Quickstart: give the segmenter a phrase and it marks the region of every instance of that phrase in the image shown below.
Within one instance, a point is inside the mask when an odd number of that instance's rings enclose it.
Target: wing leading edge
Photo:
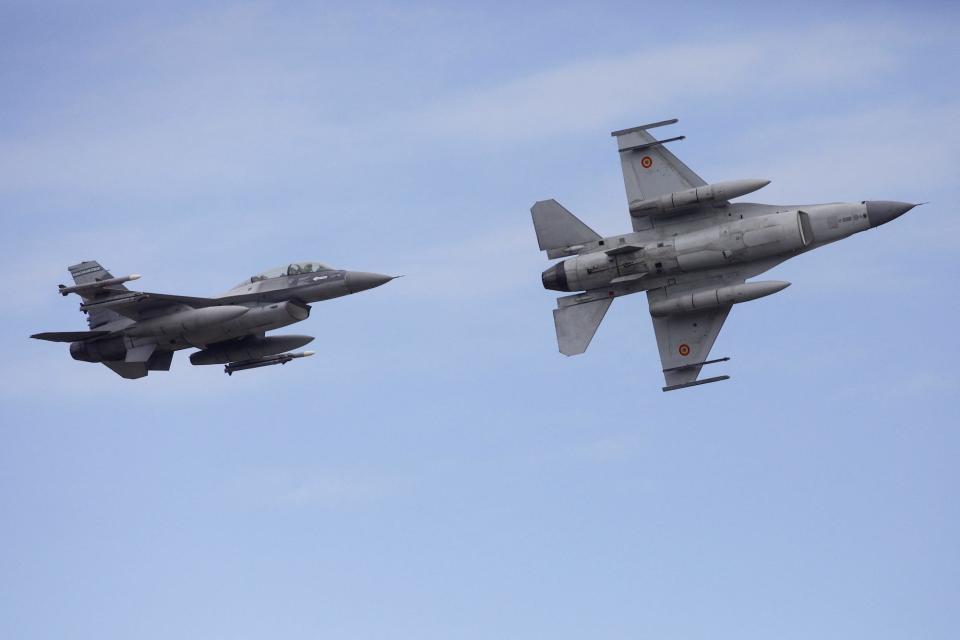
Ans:
[[[733,300],[733,302],[696,311],[663,316],[651,314],[666,384],[663,390],[667,391],[726,379],[730,376],[719,376],[701,380],[697,379],[703,365],[729,360],[729,358],[708,359],[712,348],[734,303],[755,299],[755,297]],[[772,258],[736,268],[723,269],[704,274],[678,277],[675,285],[647,290],[648,303],[652,310],[655,305],[694,293],[744,284],[748,279],[763,273],[782,262],[782,258]],[[757,283],[779,285],[761,295],[768,295],[784,289],[788,282]]]

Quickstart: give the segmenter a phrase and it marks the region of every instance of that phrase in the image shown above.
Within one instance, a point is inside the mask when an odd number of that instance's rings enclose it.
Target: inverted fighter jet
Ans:
[[[31,338],[70,343],[70,355],[77,360],[102,363],[124,378],[142,378],[152,371],[169,371],[174,351],[195,347],[201,349],[189,356],[193,365],[225,364],[225,373],[281,364],[314,354],[310,351],[287,353],[312,341],[314,337],[303,335],[264,336],[266,332],[305,320],[309,316],[312,303],[352,294],[382,285],[394,277],[374,273],[338,270],[316,261],[294,263],[250,277],[220,296],[208,298],[131,291],[123,284],[141,277],[136,274],[115,278],[97,262],[88,261],[69,267],[74,286],[58,285],[63,297],[75,292],[82,300],[80,308],[87,316],[89,331],[52,332],[35,334]]]
[[[747,282],[787,259],[895,219],[917,205],[903,202],[875,201],[805,205],[776,205],[729,202],[733,198],[754,192],[769,184],[769,180],[745,179],[708,184],[663,146],[684,136],[657,141],[647,130],[678,122],[674,119],[611,133],[617,139],[633,232],[610,237],[602,237],[554,200],[536,202],[531,210],[540,249],[551,259],[570,257],[542,272],[543,287],[550,290],[581,293],[560,297],[553,312],[560,353],[569,356],[584,353],[615,297],[646,291],[667,391],[729,379],[726,375],[697,380],[703,366],[730,358],[707,359],[732,305],[780,292],[791,283],[780,281]]]

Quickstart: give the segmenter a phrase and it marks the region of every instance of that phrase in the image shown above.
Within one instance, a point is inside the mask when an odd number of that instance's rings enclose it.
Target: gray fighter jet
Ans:
[[[142,378],[152,371],[169,371],[174,351],[194,347],[201,348],[189,357],[193,365],[225,364],[225,373],[286,363],[294,359],[309,356],[314,352],[287,353],[312,341],[314,337],[302,335],[264,336],[266,332],[304,320],[309,316],[312,303],[356,293],[382,285],[394,277],[373,273],[338,270],[317,261],[305,261],[276,268],[248,278],[219,297],[207,298],[131,291],[123,284],[141,277],[136,274],[115,278],[95,261],[88,261],[69,267],[75,285],[58,285],[63,296],[76,292],[82,299],[81,309],[87,316],[89,331],[35,333],[31,338],[70,343],[70,355],[77,360],[102,363],[124,378]]]
[[[732,305],[779,292],[791,283],[780,281],[746,282],[789,258],[893,220],[917,205],[903,202],[875,201],[805,205],[776,205],[729,202],[768,185],[770,180],[744,179],[708,184],[663,146],[684,136],[657,141],[647,130],[678,122],[674,119],[615,132],[634,232],[603,238],[554,200],[538,201],[531,210],[540,249],[551,259],[573,256],[543,271],[542,280],[545,289],[579,293],[559,298],[553,314],[560,352],[569,356],[584,353],[610,305],[615,297],[646,291],[666,384],[665,391],[729,379],[726,375],[697,380],[703,365],[725,361],[730,358],[707,359]]]

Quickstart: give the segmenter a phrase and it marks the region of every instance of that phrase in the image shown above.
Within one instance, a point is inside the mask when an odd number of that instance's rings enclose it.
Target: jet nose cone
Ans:
[[[904,202],[892,201],[866,201],[867,214],[871,227],[875,227],[886,223],[902,215],[913,208],[918,205]]]
[[[381,286],[394,278],[391,276],[375,273],[349,271],[346,275],[346,284],[351,294]]]

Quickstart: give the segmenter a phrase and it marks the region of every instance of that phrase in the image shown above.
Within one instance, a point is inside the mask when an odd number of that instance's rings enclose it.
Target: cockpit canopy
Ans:
[[[291,275],[298,275],[324,271],[330,271],[334,268],[318,261],[302,261],[274,268],[253,276],[242,284],[253,283],[268,279]]]

